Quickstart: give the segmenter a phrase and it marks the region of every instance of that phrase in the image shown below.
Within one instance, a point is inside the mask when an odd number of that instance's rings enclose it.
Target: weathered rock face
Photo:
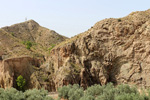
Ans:
[[[140,12],[136,12],[132,13],[126,17],[118,19],[106,19],[99,22],[95,24],[92,28],[85,32],[69,40],[62,43],[56,47],[51,51],[51,55],[49,59],[49,66],[47,66],[49,70],[53,69],[53,73],[54,77],[53,78],[56,88],[63,85],[77,83],[86,88],[86,87],[96,83],[104,85],[108,82],[112,82],[115,84],[125,83],[138,85],[140,87],[150,87],[150,83],[149,79],[150,75],[150,21],[150,10]]]
[[[14,87],[16,88],[16,80],[19,75],[21,75],[26,79],[27,85],[28,88],[32,88],[33,86],[34,85],[30,83],[30,77],[34,71],[35,71],[33,66],[39,67],[40,65],[40,60],[34,58],[28,57],[19,57],[17,58],[13,58],[7,59],[3,61],[1,59],[0,64],[0,86],[1,88]]]
[[[4,60],[0,60],[0,88],[8,88],[12,87],[17,88],[16,80],[19,75],[21,75],[25,78],[26,82],[25,89],[37,88],[38,89],[44,88],[48,90],[49,91],[56,91],[55,89],[55,85],[53,81],[54,80],[51,80],[52,75],[51,77],[50,73],[46,72],[46,69],[44,68],[40,68],[41,62],[41,60],[39,59],[34,58],[27,56],[22,56],[24,57],[11,58]]]

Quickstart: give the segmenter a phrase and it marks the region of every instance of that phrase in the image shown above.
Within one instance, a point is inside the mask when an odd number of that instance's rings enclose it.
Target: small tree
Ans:
[[[26,83],[26,80],[22,77],[24,76],[19,75],[21,76],[18,76],[16,80],[17,84],[17,85],[19,88],[19,90],[23,91],[24,89],[24,87]]]
[[[32,47],[32,43],[29,41],[27,41],[26,44],[27,47],[25,48],[30,49]]]

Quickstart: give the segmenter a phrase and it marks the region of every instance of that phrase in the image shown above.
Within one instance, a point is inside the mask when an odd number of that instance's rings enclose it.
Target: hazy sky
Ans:
[[[150,9],[150,0],[0,0],[0,13],[1,11],[0,18],[0,27],[7,26],[25,21],[26,16],[28,20],[29,19],[32,19],[39,23],[40,25],[48,28],[54,30],[60,34],[65,35],[63,36],[71,37],[87,30],[97,22],[103,19],[108,18],[114,18],[123,17],[134,11],[140,11]]]

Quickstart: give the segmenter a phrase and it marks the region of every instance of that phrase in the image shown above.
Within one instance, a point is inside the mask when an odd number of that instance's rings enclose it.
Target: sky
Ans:
[[[135,11],[143,11],[149,9],[150,9],[150,0],[0,0],[0,13],[1,11],[0,18],[0,27],[9,26],[17,23],[24,22],[26,17],[28,20],[32,19],[39,23],[41,26],[54,30],[58,33],[65,36],[70,37],[74,36],[87,30],[92,27],[95,23],[106,18],[118,18],[126,16],[132,12]]]

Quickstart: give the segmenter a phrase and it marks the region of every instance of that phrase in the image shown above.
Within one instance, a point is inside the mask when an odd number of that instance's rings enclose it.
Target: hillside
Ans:
[[[60,35],[54,31],[43,27],[33,20],[31,20],[24,22],[20,23],[10,26],[4,27],[0,29],[0,87],[3,88],[13,87],[17,88],[16,80],[19,75],[21,75],[26,79],[27,83],[26,85],[26,89],[31,88],[42,88],[41,84],[42,84],[46,76],[42,76],[45,75],[45,70],[41,69],[40,66],[46,60],[49,55],[52,48],[59,43],[68,38],[65,37]],[[40,75],[36,75],[36,73],[40,73]]]
[[[140,11],[134,12],[125,17],[121,18],[113,18],[105,19],[96,23],[95,25],[86,31],[70,39],[67,39],[62,42],[55,37],[60,36],[60,39],[64,40],[65,37],[61,36],[57,34],[54,35],[57,42],[55,48],[51,41],[52,39],[48,39],[48,42],[44,42],[48,37],[49,35],[45,37],[45,34],[52,34],[50,30],[40,27],[37,23],[31,20],[24,23],[18,24],[8,27],[5,27],[0,30],[1,34],[0,35],[1,54],[17,55],[21,55],[26,54],[32,55],[35,53],[48,55],[46,62],[42,63],[37,59],[29,57],[9,58],[11,59],[0,60],[0,83],[2,88],[11,87],[11,86],[16,87],[15,81],[18,75],[20,74],[28,80],[27,88],[44,88],[50,91],[56,91],[58,87],[65,85],[72,84],[78,84],[86,89],[89,86],[96,84],[104,85],[111,82],[115,85],[125,83],[130,85],[136,85],[140,88],[150,88],[149,76],[150,78],[150,14],[150,9],[145,11]],[[34,45],[28,50],[22,41],[26,41],[27,38]],[[47,47],[51,52],[47,54]],[[27,30],[23,28],[21,27],[27,27]],[[24,30],[23,32],[19,32],[19,30]],[[40,31],[44,29],[46,31]],[[22,33],[27,35],[21,35]],[[19,68],[21,70],[16,70]],[[25,69],[22,71],[21,69]],[[16,25],[18,26],[15,28]],[[42,48],[45,47],[46,49]],[[41,33],[41,35],[38,34]]]
[[[51,51],[51,55],[49,58],[49,70],[53,69],[53,73],[55,77],[53,78],[56,88],[64,85],[77,83],[78,84],[85,88],[91,85],[95,84],[99,84],[103,85],[111,82],[115,84],[115,85],[123,83],[132,84],[136,85],[140,87],[146,88],[150,87],[149,76],[150,78],[150,54],[149,56],[150,50],[149,51],[150,45],[150,10],[145,11],[140,11],[134,12],[125,17],[121,18],[115,18],[105,19],[96,23],[93,27],[85,32],[78,35],[59,44]]]
[[[50,48],[54,47],[57,43],[58,43],[63,41],[68,38],[65,37],[60,35],[54,31],[52,30],[50,30],[41,26],[36,22],[34,20],[31,20],[24,22],[1,28],[0,31],[0,51],[3,58],[4,59],[6,58],[19,56],[28,55],[38,57],[43,57],[48,55],[50,51]],[[30,46],[31,44],[31,48],[28,48],[27,46],[27,42]]]

